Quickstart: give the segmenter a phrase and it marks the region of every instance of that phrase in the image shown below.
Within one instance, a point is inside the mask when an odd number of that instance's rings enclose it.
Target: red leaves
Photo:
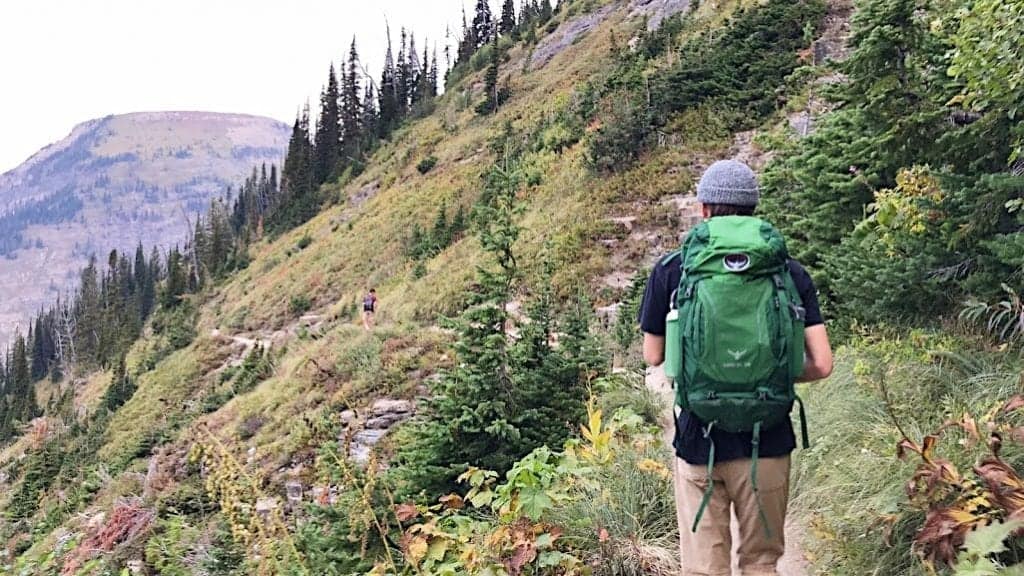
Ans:
[[[1016,395],[1008,400],[999,411],[1000,415],[1006,415],[1019,409],[1024,407],[1024,396],[1020,395]]]
[[[420,516],[420,513],[418,509],[414,504],[408,503],[395,505],[395,515],[399,522],[404,523],[408,522]]]
[[[974,469],[975,473],[981,480],[991,494],[996,504],[1007,512],[1009,517],[1014,518],[1024,515],[1024,482],[1015,470],[997,456],[992,456],[984,460]]]
[[[923,558],[933,563],[938,562],[945,564],[950,564],[955,560],[958,550],[963,544],[967,533],[985,519],[956,508],[948,507],[932,510],[926,518],[925,523],[919,531],[914,541],[914,549]]]
[[[117,503],[107,519],[65,559],[62,574],[67,575],[76,574],[83,562],[97,552],[109,552],[120,546],[131,544],[149,531],[155,518],[155,512],[151,509],[143,508],[139,500],[126,500]]]

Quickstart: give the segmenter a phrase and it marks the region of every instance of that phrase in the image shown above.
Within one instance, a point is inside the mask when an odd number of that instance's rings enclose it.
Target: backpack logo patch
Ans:
[[[751,259],[747,254],[739,253],[735,253],[726,255],[723,260],[724,267],[727,271],[736,273],[745,271],[751,267]]]
[[[738,362],[743,356],[747,354],[747,350],[738,351],[728,350],[727,351],[728,354],[733,357],[734,360]]]

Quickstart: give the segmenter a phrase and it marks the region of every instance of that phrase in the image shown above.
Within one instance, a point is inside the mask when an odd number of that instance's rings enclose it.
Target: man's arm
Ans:
[[[663,363],[664,359],[665,345],[665,337],[644,332],[643,345],[643,356],[646,363],[651,366],[657,366]]]
[[[806,359],[804,371],[797,382],[809,382],[823,379],[831,375],[833,368],[833,355],[826,328],[823,324],[805,328],[805,343]],[[645,340],[645,359],[647,349]]]

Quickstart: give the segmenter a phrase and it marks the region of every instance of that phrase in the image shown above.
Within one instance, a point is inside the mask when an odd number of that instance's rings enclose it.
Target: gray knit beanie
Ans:
[[[756,206],[759,202],[759,189],[756,175],[746,164],[733,160],[723,160],[715,163],[706,170],[698,184],[697,193],[697,200],[703,204],[724,204],[740,206]]]

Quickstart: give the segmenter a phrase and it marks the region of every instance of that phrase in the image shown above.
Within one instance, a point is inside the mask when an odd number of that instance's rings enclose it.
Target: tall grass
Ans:
[[[804,392],[812,433],[812,448],[799,452],[795,461],[794,509],[808,527],[807,549],[819,573],[834,575],[865,575],[908,576],[928,573],[910,550],[913,539],[924,518],[924,512],[909,504],[905,489],[918,463],[913,457],[903,462],[896,457],[896,444],[902,439],[900,428],[914,441],[920,442],[925,435],[935,433],[948,421],[960,419],[967,412],[978,418],[997,409],[1006,399],[1021,391],[1020,368],[1010,356],[975,350],[976,345],[946,336],[919,333],[906,338],[865,338],[840,351],[835,375],[825,383],[808,385]],[[952,428],[942,433],[937,456],[949,460],[967,475],[986,450],[984,441],[971,445],[960,430]],[[1008,443],[1001,455],[1019,470],[1024,461],[1022,447]]]

